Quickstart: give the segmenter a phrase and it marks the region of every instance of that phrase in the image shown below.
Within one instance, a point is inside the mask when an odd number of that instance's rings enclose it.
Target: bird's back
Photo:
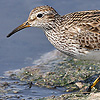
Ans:
[[[65,28],[64,30],[66,30],[66,33],[70,34],[72,33],[74,37],[76,34],[76,39],[79,40],[80,45],[81,43],[80,47],[83,47],[89,49],[100,49],[100,10],[92,10],[90,11],[84,11],[72,13],[68,14],[63,16],[64,21],[62,22]]]

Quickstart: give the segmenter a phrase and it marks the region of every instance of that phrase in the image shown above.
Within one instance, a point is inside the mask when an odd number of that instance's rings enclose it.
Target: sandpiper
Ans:
[[[28,20],[18,27],[14,29],[11,33],[6,36],[9,37],[18,31],[19,31],[25,28],[30,27],[38,27],[43,29],[48,39],[55,48],[67,55],[78,58],[78,59],[91,60],[100,61],[100,10],[93,10],[76,12],[67,14],[62,16],[57,13],[55,9],[49,6],[41,6],[33,9],[29,15]],[[100,80],[100,75],[93,83],[89,88],[88,91],[90,91]]]

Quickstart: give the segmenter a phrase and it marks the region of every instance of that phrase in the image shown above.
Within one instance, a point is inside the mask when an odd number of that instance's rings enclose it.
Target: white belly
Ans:
[[[99,50],[97,51],[92,51],[87,53],[83,55],[77,55],[76,58],[86,60],[99,61],[100,61],[100,51]]]

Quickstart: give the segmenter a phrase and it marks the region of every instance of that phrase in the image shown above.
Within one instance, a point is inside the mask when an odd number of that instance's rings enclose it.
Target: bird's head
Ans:
[[[9,37],[15,33],[25,28],[30,27],[37,27],[44,28],[50,24],[53,24],[54,23],[57,16],[59,16],[59,15],[52,7],[48,6],[39,6],[41,7],[37,7],[32,10],[29,15],[28,20],[21,25],[14,29],[11,33],[6,36]]]

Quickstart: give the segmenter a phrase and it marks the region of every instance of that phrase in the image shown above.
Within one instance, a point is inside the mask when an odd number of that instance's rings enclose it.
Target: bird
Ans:
[[[93,10],[81,11],[65,14],[67,15],[62,15],[58,14],[56,10],[53,7],[46,5],[44,6],[40,6],[35,8],[31,11],[27,20],[22,24],[16,28],[10,33],[7,36],[7,38],[19,31],[25,28],[32,27],[37,27],[41,28],[44,32],[46,36],[52,45],[61,52],[69,56],[74,57],[78,59],[87,60],[100,61],[100,10]],[[90,92],[93,87],[100,81],[100,75],[89,87],[87,91]]]

